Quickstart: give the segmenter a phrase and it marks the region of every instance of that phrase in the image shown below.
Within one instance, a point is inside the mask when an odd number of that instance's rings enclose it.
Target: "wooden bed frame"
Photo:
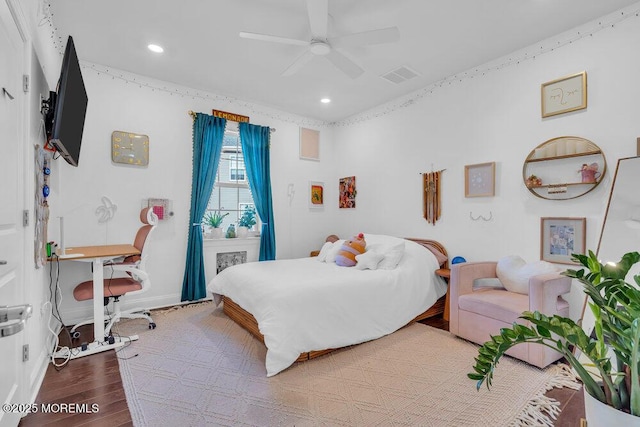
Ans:
[[[264,336],[260,333],[257,321],[252,314],[242,308],[229,297],[223,296],[223,312],[230,318],[254,336],[264,344]],[[447,298],[446,295],[436,301],[434,305],[424,312],[414,318],[409,324],[444,313]],[[414,238],[406,238],[406,240],[413,241],[425,247],[430,245],[434,247],[444,254],[448,256],[447,252],[443,245],[438,242],[433,240]],[[298,362],[309,360],[329,353],[337,349],[328,349],[303,353],[295,360]],[[448,268],[448,260],[440,268]]]

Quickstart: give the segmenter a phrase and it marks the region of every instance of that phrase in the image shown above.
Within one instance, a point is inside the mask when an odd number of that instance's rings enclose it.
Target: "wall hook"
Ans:
[[[480,214],[474,218],[472,213],[471,210],[469,215],[470,217],[473,221],[477,221],[481,219],[488,222],[492,220],[492,213],[490,210],[489,217],[487,218]]]

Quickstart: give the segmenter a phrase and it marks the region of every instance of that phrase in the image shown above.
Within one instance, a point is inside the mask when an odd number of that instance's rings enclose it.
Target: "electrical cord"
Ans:
[[[61,327],[61,331],[64,330],[68,334],[70,339],[69,331],[62,320],[59,310],[59,306],[62,301],[62,293],[59,286],[59,258],[54,254],[55,263],[50,263],[49,280],[49,300],[42,305],[44,310],[48,305],[49,311],[49,315],[47,319],[47,328],[53,337],[54,344],[53,349],[50,355],[52,365],[59,371],[67,365],[73,354],[72,350],[67,346],[59,346],[59,335],[51,328],[51,321],[52,317],[58,321]],[[55,353],[66,353],[63,363],[57,363]],[[54,264],[56,269],[55,283],[53,277],[53,272]]]

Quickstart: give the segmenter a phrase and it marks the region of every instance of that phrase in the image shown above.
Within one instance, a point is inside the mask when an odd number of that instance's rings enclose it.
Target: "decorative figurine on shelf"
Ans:
[[[542,180],[538,177],[537,176],[532,174],[526,180],[526,186],[529,188],[540,187],[542,184]]]
[[[234,238],[236,237],[236,233],[234,224],[230,224],[226,232],[226,238]]]
[[[597,163],[593,163],[589,165],[583,163],[581,170],[577,171],[581,174],[582,179],[581,183],[596,183],[601,174],[598,170],[599,167]]]

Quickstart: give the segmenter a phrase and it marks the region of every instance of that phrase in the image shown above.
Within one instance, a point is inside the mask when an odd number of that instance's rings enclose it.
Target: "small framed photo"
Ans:
[[[309,207],[315,209],[319,209],[324,207],[324,182],[309,181]]]
[[[571,260],[573,254],[585,254],[586,230],[586,218],[552,217],[543,217],[541,220],[541,252],[540,259],[549,262],[563,264],[577,264]]]
[[[489,162],[491,163],[486,163],[470,165],[465,165],[465,197],[491,197],[495,195],[495,162]]]
[[[545,83],[541,85],[541,109],[543,118],[587,108],[587,75],[585,71],[579,73],[564,77]]]

